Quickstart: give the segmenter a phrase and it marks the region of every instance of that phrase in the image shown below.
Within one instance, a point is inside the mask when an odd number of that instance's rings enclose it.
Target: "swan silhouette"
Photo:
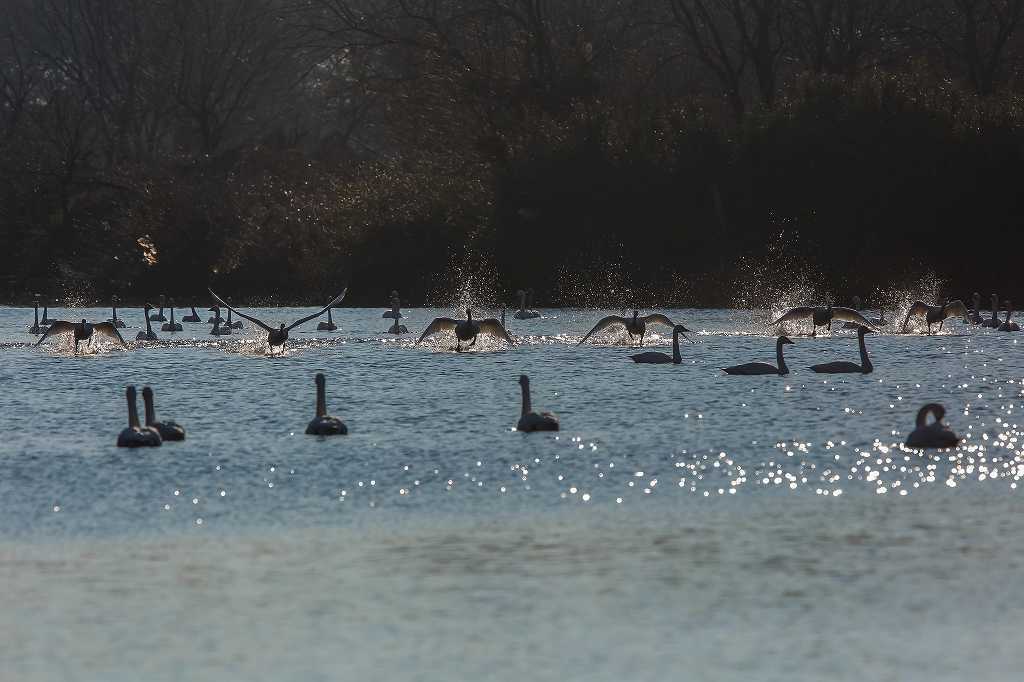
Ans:
[[[49,327],[40,324],[38,305],[39,307],[39,297],[36,295],[34,303],[34,323],[29,329],[29,333],[34,335],[45,334]],[[45,312],[44,317],[45,319]]]
[[[395,305],[392,312],[394,313],[394,323],[386,332],[390,334],[397,335],[408,333],[408,330],[406,326],[401,324],[400,320],[402,317],[397,305]]]
[[[147,330],[138,332],[136,336],[136,340],[145,341],[154,341],[159,339],[151,327],[151,319],[149,313],[154,307],[147,302],[144,307],[144,316]]]
[[[163,295],[159,295],[159,313],[152,315],[148,318],[152,321],[162,322],[166,322],[168,320],[164,315],[164,309],[166,301],[166,297]]]
[[[284,345],[288,338],[288,332],[306,322],[318,317],[342,301],[347,292],[347,286],[340,294],[323,308],[315,313],[300,319],[287,326],[283,323],[276,329],[269,326],[257,318],[245,314],[233,308],[225,302],[210,289],[211,294],[218,303],[234,313],[260,327],[266,331],[269,350],[272,354],[275,347],[283,350]]]
[[[790,372],[785,363],[783,353],[783,345],[795,343],[786,336],[780,336],[777,340],[776,346],[777,366],[772,365],[764,362],[752,362],[721,369],[728,374],[737,375],[765,375],[769,374],[786,375]]]
[[[113,324],[117,328],[125,328],[125,324],[117,315],[117,304],[119,300],[119,296],[115,295],[111,297],[112,303],[112,318],[108,319],[107,322]]]
[[[666,316],[659,313],[652,314],[642,317],[638,317],[638,311],[634,309],[632,319],[615,315],[608,316],[599,320],[596,324],[581,340],[577,345],[582,345],[590,336],[611,326],[620,325],[624,326],[630,339],[631,346],[635,335],[639,337],[639,346],[642,347],[647,326],[651,324],[661,324],[673,328],[677,326]]]
[[[159,446],[163,443],[159,432],[149,426],[140,426],[137,410],[136,397],[136,390],[134,386],[127,386],[126,391],[128,410],[128,427],[120,432],[117,441],[117,447],[148,447]]]
[[[968,318],[971,324],[976,326],[983,324],[984,320],[981,315],[980,308],[981,296],[979,292],[974,292],[972,296],[972,306]]]
[[[990,298],[991,304],[991,318],[988,320],[983,322],[981,326],[988,328],[997,329],[1002,323],[999,319],[998,315],[999,305],[999,299],[997,294],[993,293]]]
[[[522,396],[522,405],[521,414],[515,430],[523,432],[546,431],[559,431],[560,425],[557,416],[549,412],[543,412],[539,413],[532,411],[529,378],[524,373],[519,379]]]
[[[229,329],[242,329],[244,324],[240,321],[232,321],[232,311],[229,307],[225,326]]]
[[[316,416],[308,424],[305,433],[311,435],[319,435],[323,436],[347,434],[347,427],[339,418],[328,415],[326,411],[325,384],[325,375],[319,372],[315,377],[316,389]]]
[[[322,322],[318,323],[317,328],[318,331],[334,331],[338,328],[333,322],[331,310],[332,309],[328,308],[327,313],[328,318],[326,322]]]
[[[179,332],[183,331],[183,326],[175,321],[175,311],[173,299],[170,303],[170,320],[161,326],[161,331],[172,332]]]
[[[74,351],[77,355],[80,342],[87,341],[90,347],[94,339],[94,335],[98,333],[118,342],[126,348],[125,342],[112,322],[90,323],[83,318],[80,323],[75,323],[63,321],[57,321],[53,323],[45,334],[35,343],[36,347],[51,337],[72,332],[74,341]]]
[[[200,323],[201,319],[196,311],[195,307],[191,305],[191,314],[181,319],[183,322],[194,323]]]
[[[858,339],[861,362],[860,364],[846,361],[840,361],[818,364],[810,367],[811,370],[818,373],[859,373],[868,374],[873,371],[873,366],[870,361],[866,348],[864,337],[866,333],[873,333],[868,327],[861,326],[858,330]]]
[[[810,318],[812,322],[812,329],[811,336],[815,338],[817,328],[825,325],[830,333],[833,320],[840,320],[851,322],[871,328],[873,325],[859,311],[846,307],[828,305],[826,306],[803,306],[791,308],[777,319],[769,324],[769,326],[780,325],[785,322],[801,320]]]
[[[917,413],[915,428],[908,437],[905,443],[907,447],[918,448],[954,448],[961,440],[951,428],[942,421],[945,414],[945,409],[942,405],[931,403],[923,406]],[[927,423],[927,417],[930,412],[935,417],[932,423]]]
[[[173,421],[157,421],[155,415],[153,393],[152,389],[148,386],[144,386],[142,393],[143,393],[146,426],[156,430],[163,441],[181,441],[185,440],[185,429],[180,425]]]
[[[397,290],[393,290],[390,295],[389,302],[391,309],[382,313],[382,318],[395,318],[395,313],[400,307],[400,299]]]
[[[40,323],[47,326],[58,320],[48,317],[48,306],[44,305],[42,318]]]
[[[679,337],[681,333],[689,342],[690,338],[685,336],[686,332],[690,331],[682,325],[675,325],[673,328],[673,352],[671,356],[665,353],[656,351],[650,351],[631,355],[630,357],[635,363],[650,364],[681,364],[682,360],[679,348]]]
[[[943,305],[930,305],[921,301],[915,301],[908,311],[901,332],[906,333],[909,320],[911,316],[925,316],[928,334],[932,333],[931,326],[937,322],[941,331],[945,320],[951,317],[958,316],[962,317],[965,323],[969,325],[968,310],[961,300],[949,301]]]
[[[209,333],[212,335],[231,335],[232,331],[230,327],[221,325],[221,322],[227,322],[220,317],[220,310],[219,306],[213,306],[208,310],[214,312],[214,316],[210,319],[214,320],[213,327]]]
[[[208,324],[215,324],[219,321],[220,322],[225,322],[225,319],[220,317],[220,310],[219,306],[215,306],[208,309],[210,311],[216,311],[214,315],[209,317],[207,321]]]
[[[1017,323],[1011,321],[1011,317],[1013,313],[1012,302],[1008,299],[1006,299],[1005,304],[1007,310],[1006,315],[1006,320],[997,329],[998,331],[1017,332],[1021,330]]]
[[[527,298],[527,292],[521,289],[517,291],[517,295],[519,298],[519,308],[514,315],[514,319],[532,319],[542,317],[538,311],[528,309]]]
[[[491,318],[473,320],[471,309],[466,308],[467,320],[459,320],[443,317],[435,318],[426,329],[416,343],[420,343],[428,336],[443,331],[454,331],[457,338],[456,351],[461,351],[461,342],[471,340],[470,347],[474,346],[477,340],[477,336],[482,333],[496,336],[503,339],[512,346],[516,343],[498,319]]]

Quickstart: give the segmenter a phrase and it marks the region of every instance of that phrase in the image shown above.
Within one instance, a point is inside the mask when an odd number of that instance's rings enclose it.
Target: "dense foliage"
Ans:
[[[13,301],[34,292],[78,301],[118,294],[136,300],[163,292],[195,296],[211,285],[240,299],[316,301],[351,283],[350,302],[378,304],[396,287],[410,303],[447,300],[465,278],[505,301],[517,287],[533,287],[540,303],[664,302],[716,305],[751,302],[742,289],[800,277],[838,295],[871,293],[933,271],[949,283],[945,295],[994,290],[1021,297],[1013,263],[1024,242],[1024,139],[1021,128],[1024,63],[1023,0],[2,0],[9,20],[0,41],[0,296]]]

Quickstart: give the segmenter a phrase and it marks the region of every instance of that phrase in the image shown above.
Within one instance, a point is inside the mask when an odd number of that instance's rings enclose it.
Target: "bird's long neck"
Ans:
[[[864,333],[859,333],[858,337],[860,353],[862,369],[866,372],[872,370],[873,367],[870,361],[866,348]]]
[[[146,316],[145,314],[146,322],[147,333],[152,333],[151,323],[149,315],[147,310]]]
[[[328,322],[329,324],[333,324],[331,309],[329,307],[327,312],[328,316]]]
[[[529,384],[528,380],[521,382],[522,402],[522,410],[521,414],[524,416],[531,412],[531,402]]]
[[[37,302],[34,306],[34,316],[35,326],[38,326],[39,323],[38,306]]]
[[[521,312],[525,312],[526,306],[526,293],[522,292],[519,296],[520,305],[519,310]]]
[[[777,362],[780,375],[783,374],[788,373],[788,368],[785,363],[783,352],[783,344],[780,339],[777,343]]]
[[[112,319],[115,320],[117,319],[117,308],[116,304],[112,304]]]
[[[145,416],[145,422],[147,426],[155,423],[155,413],[152,393],[148,391],[143,392]]]
[[[681,364],[681,355],[679,347],[679,336],[680,332],[677,330],[673,330],[673,364]]]
[[[129,422],[129,428],[138,428],[140,425],[137,411],[136,398],[134,392],[129,391],[127,394],[128,412]]]
[[[325,386],[325,382],[317,382],[317,393],[316,416],[319,417],[323,417],[327,415],[326,409]]]
[[[174,312],[174,308],[172,307],[171,306],[170,313],[170,323],[173,325],[175,322]]]
[[[997,321],[998,317],[998,302],[997,298],[993,297],[991,301],[992,319]]]
[[[1006,323],[1009,324],[1011,320],[1011,317],[1013,313],[1013,309],[1009,307],[1008,307],[1006,315]]]
[[[192,316],[197,317],[198,317],[197,311],[196,310],[194,306],[191,306],[191,308]]]

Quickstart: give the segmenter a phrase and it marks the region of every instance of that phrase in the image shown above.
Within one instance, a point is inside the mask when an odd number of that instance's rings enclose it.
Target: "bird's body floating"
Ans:
[[[127,386],[126,391],[129,423],[127,428],[120,432],[117,441],[117,447],[153,447],[162,445],[162,440],[158,431],[150,427],[140,425],[137,410],[135,386]]]
[[[940,305],[931,305],[917,300],[908,311],[901,332],[906,333],[909,320],[911,316],[924,316],[926,321],[928,333],[931,334],[932,325],[938,323],[941,332],[945,320],[951,317],[958,316],[962,317],[965,323],[969,325],[968,310],[960,299]]]
[[[393,317],[394,321],[392,325],[387,331],[388,334],[399,335],[408,333],[407,327],[400,322],[402,316],[396,303],[393,308],[392,312],[394,313]]]
[[[166,301],[166,297],[163,295],[159,295],[159,309],[158,313],[153,314],[149,316],[149,320],[157,322],[166,322],[167,320],[164,314],[164,309]]]
[[[980,307],[981,297],[980,293],[976,292],[972,296],[972,306],[968,317],[970,324],[977,326],[984,324],[984,319],[981,314]]]
[[[861,364],[845,361],[840,361],[820,364],[809,367],[812,371],[819,373],[857,373],[868,374],[873,371],[873,367],[870,361],[866,348],[864,337],[866,333],[871,333],[871,330],[866,327],[861,326],[858,330],[858,340],[861,360]]]
[[[233,330],[236,329],[243,329],[243,322],[239,320],[240,321],[232,321],[232,311],[229,307],[225,326],[229,329]]]
[[[466,309],[467,319],[462,321],[449,318],[435,318],[416,342],[421,343],[427,336],[443,331],[454,331],[457,338],[456,351],[461,351],[461,342],[471,340],[470,347],[474,346],[480,333],[487,334],[501,338],[511,345],[515,344],[514,340],[508,333],[499,320],[492,318],[477,320],[472,319],[472,310]]]
[[[598,321],[595,325],[580,341],[577,345],[582,345],[591,335],[613,326],[624,325],[632,346],[634,337],[639,337],[639,346],[642,347],[647,326],[653,324],[660,324],[672,328],[676,326],[667,316],[657,313],[642,317],[638,317],[638,311],[634,309],[632,319],[615,315],[605,317]]]
[[[83,319],[78,323],[59,321],[54,322],[43,336],[37,341],[36,347],[51,337],[72,332],[74,341],[74,351],[77,355],[81,341],[87,341],[91,346],[95,334],[108,337],[126,347],[124,340],[112,322],[90,323]]]
[[[175,321],[175,313],[174,302],[171,300],[170,307],[170,320],[161,326],[161,330],[167,332],[180,332],[184,330],[181,324]]]
[[[288,338],[288,332],[308,321],[318,317],[341,302],[347,293],[347,286],[340,294],[323,308],[315,313],[300,319],[287,326],[283,323],[276,329],[269,326],[257,318],[245,314],[229,305],[210,289],[211,294],[218,303],[234,313],[260,327],[268,333],[268,349],[272,355],[275,348],[282,349]]]
[[[214,316],[210,319],[214,320],[210,335],[220,336],[233,334],[231,328],[226,325],[226,320],[220,317],[220,310],[219,306],[212,306],[209,310],[214,312]]]
[[[147,303],[144,307],[144,316],[146,327],[145,331],[140,331],[136,336],[136,340],[143,341],[155,341],[159,339],[153,330],[151,324],[151,318],[149,314],[153,307],[152,305]]]
[[[333,322],[331,310],[332,309],[328,308],[327,313],[327,320],[322,322],[318,323],[317,328],[318,331],[337,331],[337,326]]]
[[[194,306],[191,306],[191,314],[181,319],[183,322],[194,323],[200,323],[201,319],[198,314]]]
[[[118,318],[117,313],[117,304],[119,300],[119,296],[113,295],[111,301],[112,299],[112,318],[108,319],[107,322],[113,324],[117,328],[125,328],[125,324],[122,320]]]
[[[518,290],[517,295],[519,299],[519,308],[513,316],[516,319],[532,319],[542,317],[538,311],[529,309],[526,290]]]
[[[531,402],[529,379],[526,375],[521,375],[519,381],[521,387],[522,399],[521,415],[515,430],[523,432],[546,431],[559,431],[560,425],[557,416],[549,412],[543,412],[539,413],[532,411]]]
[[[650,351],[631,355],[630,357],[635,363],[648,364],[681,364],[682,359],[679,347],[679,337],[681,333],[689,341],[690,339],[684,335],[690,331],[682,325],[675,325],[673,328],[673,354],[670,356],[666,353],[655,351]]]
[[[770,326],[779,325],[783,323],[807,319],[812,319],[812,337],[816,336],[817,327],[826,326],[831,333],[832,322],[837,319],[874,329],[872,323],[859,312],[851,308],[827,305],[829,306],[801,306],[790,309],[768,325]]]
[[[58,320],[48,317],[48,306],[44,305],[42,318],[40,323],[47,326]]]
[[[789,373],[783,354],[783,346],[787,344],[793,344],[792,340],[785,336],[780,336],[777,340],[776,346],[777,366],[762,362],[754,362],[723,368],[723,371],[732,375],[764,375],[773,374],[782,376]]]
[[[918,411],[915,428],[907,438],[906,445],[913,448],[953,448],[960,442],[960,438],[953,432],[951,428],[942,421],[945,414],[945,408],[941,405],[932,403],[925,405]],[[929,413],[934,416],[934,421],[929,424],[926,419]]]
[[[146,426],[155,430],[159,433],[162,441],[181,441],[185,440],[185,429],[174,421],[157,421],[155,417],[154,398],[152,389],[148,386],[143,387],[143,394],[145,410],[145,420]]]
[[[1011,320],[1013,312],[1012,302],[1008,299],[1005,303],[1006,309],[1006,319],[997,329],[998,331],[1011,332],[1016,332],[1020,331],[1019,325]]]
[[[347,435],[347,427],[339,418],[327,415],[326,409],[325,386],[325,378],[322,373],[318,373],[315,378],[317,394],[316,403],[316,416],[308,424],[305,433],[311,435],[329,436],[334,435]]]
[[[982,323],[982,326],[987,328],[998,329],[1002,323],[998,316],[999,306],[999,299],[997,294],[993,293],[990,298],[991,304],[991,317]]]

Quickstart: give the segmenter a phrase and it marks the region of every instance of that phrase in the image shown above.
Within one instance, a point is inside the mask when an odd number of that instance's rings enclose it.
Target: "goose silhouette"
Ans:
[[[776,346],[777,366],[762,362],[754,362],[723,368],[723,371],[732,375],[766,375],[770,374],[785,375],[790,372],[785,362],[783,354],[783,346],[795,343],[786,336],[780,336],[777,340]]]
[[[905,444],[909,447],[916,448],[953,448],[960,442],[960,438],[942,421],[945,414],[945,409],[941,404],[932,403],[924,405],[917,413],[915,428],[908,437]],[[933,415],[934,421],[930,423],[926,422],[929,414]]]
[[[346,435],[348,431],[346,425],[338,418],[327,414],[326,408],[325,385],[325,376],[321,372],[315,375],[316,391],[316,416],[308,424],[305,433],[311,435],[329,436],[334,435]]]
[[[467,308],[467,319],[462,321],[443,317],[435,318],[419,338],[417,344],[421,343],[426,337],[442,331],[454,331],[457,338],[457,347],[453,350],[461,351],[461,342],[471,340],[470,347],[475,345],[479,334],[484,333],[501,338],[511,345],[516,344],[499,320],[492,318],[477,320],[472,319],[472,310]]]
[[[185,429],[180,425],[173,421],[157,421],[155,417],[154,400],[153,390],[148,386],[144,386],[142,393],[143,393],[146,426],[156,430],[163,441],[181,441],[185,440]]]
[[[691,331],[682,325],[675,325],[673,328],[673,352],[671,356],[663,352],[651,351],[631,355],[630,357],[635,363],[648,364],[681,364],[682,360],[681,354],[679,348],[679,337],[681,333],[690,342],[690,338],[685,336],[685,333]]]
[[[145,341],[155,341],[159,339],[153,330],[151,324],[151,318],[149,314],[154,307],[150,304],[146,303],[144,307],[144,316],[146,327],[145,331],[140,331],[136,336],[136,340]]]
[[[868,374],[873,371],[873,366],[870,361],[867,351],[864,338],[865,334],[873,332],[866,327],[862,326],[858,328],[858,339],[861,362],[860,364],[846,361],[839,361],[819,364],[811,366],[810,369],[817,373],[859,373]]]
[[[961,316],[966,324],[970,324],[967,308],[960,299],[940,305],[931,305],[919,300],[914,302],[908,311],[901,332],[906,333],[909,320],[911,316],[924,316],[926,321],[928,334],[932,333],[931,326],[937,322],[941,331],[945,320],[955,316]]]
[[[127,386],[126,391],[128,410],[128,427],[120,432],[117,441],[117,447],[153,447],[162,445],[162,440],[158,431],[150,427],[140,425],[138,416],[136,400],[136,390],[134,386]]]
[[[107,337],[112,340],[119,342],[122,346],[127,347],[124,340],[112,322],[90,323],[83,319],[78,323],[59,321],[54,322],[43,336],[35,343],[37,347],[49,338],[67,333],[72,333],[74,342],[74,353],[78,353],[80,343],[84,341],[88,342],[87,347],[91,347],[96,334]]]
[[[592,335],[610,327],[620,325],[625,327],[632,346],[634,337],[639,337],[639,346],[642,347],[647,326],[651,324],[660,324],[674,329],[675,325],[666,315],[658,313],[652,314],[642,317],[638,317],[638,310],[634,310],[631,318],[614,315],[608,316],[598,321],[595,325],[580,341],[577,345],[581,345]]]
[[[538,413],[532,410],[529,378],[524,373],[519,379],[522,397],[521,415],[515,430],[523,432],[546,431],[557,431],[561,428],[557,416],[549,412]]]

